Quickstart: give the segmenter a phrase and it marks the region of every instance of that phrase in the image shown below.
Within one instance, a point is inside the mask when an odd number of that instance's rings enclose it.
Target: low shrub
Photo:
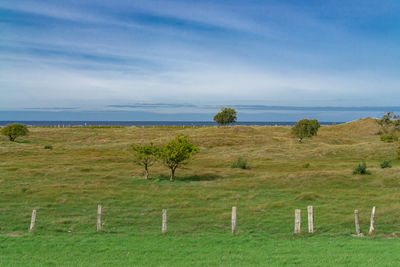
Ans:
[[[398,147],[397,152],[397,159],[400,159],[400,147]]]
[[[246,169],[250,169],[250,167],[246,160],[240,157],[235,161],[237,162],[232,163],[231,168],[237,168]]]
[[[393,134],[383,135],[381,137],[381,141],[387,142],[388,143],[397,142],[399,139],[397,133],[391,133]]]
[[[309,168],[311,166],[310,163],[306,163],[301,166],[304,168]]]
[[[367,166],[365,161],[362,161],[364,162],[358,164],[358,165],[353,171],[353,173],[354,175],[359,174],[363,175],[365,174],[369,174],[371,173],[367,170]]]
[[[391,168],[392,166],[391,160],[386,160],[382,161],[380,165],[382,169],[383,168]]]
[[[45,144],[44,149],[52,149],[54,148],[50,145],[46,145]]]

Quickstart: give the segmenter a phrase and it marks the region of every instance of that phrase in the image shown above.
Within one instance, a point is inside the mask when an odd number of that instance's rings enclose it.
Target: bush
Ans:
[[[365,174],[369,174],[371,173],[367,170],[367,166],[365,161],[362,161],[364,162],[358,164],[358,165],[353,171],[353,173],[354,175],[359,174],[363,175]]]
[[[395,132],[400,130],[400,116],[398,115],[396,115],[392,112],[388,112],[382,116],[382,118],[377,120],[377,122],[380,126],[381,127],[380,132],[385,133],[390,133]]]
[[[16,123],[15,124],[11,124],[5,127],[1,130],[1,133],[9,138],[9,140],[13,142],[16,138],[20,136],[24,136],[28,134],[29,132],[28,128],[24,125]]]
[[[45,144],[44,149],[52,149],[54,148],[50,145],[46,145]]]
[[[312,165],[310,163],[306,163],[301,166],[304,168],[308,168]]]
[[[382,161],[380,165],[382,169],[383,168],[390,168],[392,167],[391,160],[386,160]]]
[[[397,133],[395,131],[394,133],[386,135],[382,135],[381,137],[381,141],[382,141],[386,142],[391,143],[396,141],[397,143],[398,139],[399,141]]]
[[[240,157],[235,161],[237,162],[232,163],[231,168],[250,169],[250,167],[246,160]]]

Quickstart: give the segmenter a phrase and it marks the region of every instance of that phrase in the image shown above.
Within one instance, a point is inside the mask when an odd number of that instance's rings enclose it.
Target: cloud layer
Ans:
[[[374,1],[308,1],[301,4],[297,1],[158,1],[154,0],[78,1],[70,0],[56,3],[48,0],[36,1],[0,1],[0,110],[63,107],[87,110],[107,110],[136,103],[166,103],[187,106],[255,105],[280,106],[394,106],[400,102],[399,73],[400,5],[398,1],[386,1],[378,4]]]

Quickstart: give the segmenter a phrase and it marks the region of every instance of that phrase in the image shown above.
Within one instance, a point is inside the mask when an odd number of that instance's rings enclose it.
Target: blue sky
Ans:
[[[39,1],[32,0],[8,1],[2,0],[0,6],[0,119],[13,119],[12,111],[40,113],[44,120],[49,112],[110,112],[130,112],[137,121],[146,112],[162,119],[165,114],[178,114],[182,119],[198,118],[196,114],[211,114],[223,105],[264,106],[258,109],[241,109],[247,121],[255,113],[260,119],[266,111],[265,106],[323,107],[328,106],[350,107],[357,106],[397,106],[400,101],[400,1],[339,1],[298,1],[235,1],[186,1],[125,0],[103,1],[99,0]],[[343,116],[343,120],[353,119],[368,113],[354,115],[353,117]],[[299,112],[297,117],[310,115]],[[320,115],[317,110],[313,116]]]

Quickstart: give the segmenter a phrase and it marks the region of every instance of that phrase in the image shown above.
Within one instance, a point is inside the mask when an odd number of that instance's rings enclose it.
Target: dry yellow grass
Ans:
[[[138,230],[148,232],[158,231],[158,214],[162,207],[169,208],[171,217],[176,219],[170,230],[180,233],[191,232],[224,231],[229,228],[230,206],[238,205],[240,231],[263,232],[270,234],[291,234],[293,209],[314,205],[317,215],[317,233],[333,235],[352,232],[352,211],[357,208],[362,212],[361,222],[367,224],[370,207],[376,204],[379,226],[376,233],[387,235],[399,230],[400,206],[397,201],[400,197],[398,190],[400,186],[399,163],[394,159],[392,169],[379,169],[381,160],[394,158],[397,144],[382,143],[377,135],[378,126],[373,119],[365,119],[340,125],[321,127],[318,136],[306,140],[301,144],[291,136],[289,127],[156,127],[88,128],[30,128],[31,134],[15,143],[8,142],[6,138],[0,139],[0,211],[7,214],[0,223],[0,233],[24,232],[31,207],[38,208],[44,222],[38,231],[63,232],[72,231],[77,233],[91,231],[93,216],[87,211],[93,210],[99,201],[105,206],[106,222],[105,231],[130,233]],[[174,184],[168,181],[168,169],[161,164],[156,164],[150,168],[151,181],[144,181],[142,167],[134,165],[129,145],[149,143],[162,144],[167,142],[178,134],[186,134],[202,150],[189,163],[177,171],[177,180]],[[366,160],[372,174],[367,176],[353,176],[352,169],[362,160]],[[232,169],[231,164],[239,157],[246,159],[251,166],[250,170]],[[53,150],[44,149],[44,145],[53,145]]]

